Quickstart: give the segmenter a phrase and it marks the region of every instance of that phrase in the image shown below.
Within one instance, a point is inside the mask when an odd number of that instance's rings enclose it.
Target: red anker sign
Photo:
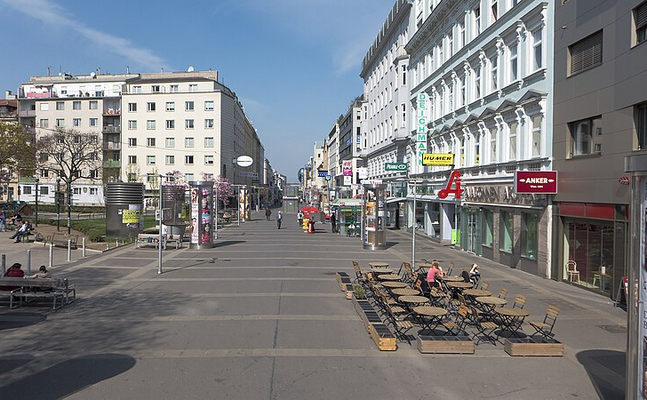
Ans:
[[[545,194],[556,194],[558,190],[558,184],[557,171],[515,171],[515,192],[519,194],[530,194],[534,193]]]

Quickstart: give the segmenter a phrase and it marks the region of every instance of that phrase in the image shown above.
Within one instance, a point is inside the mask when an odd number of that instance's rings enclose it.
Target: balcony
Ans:
[[[20,110],[19,112],[19,116],[22,117],[35,117],[36,115],[36,110]]]
[[[113,151],[117,151],[121,150],[121,143],[119,142],[112,142],[108,141],[103,143],[103,150]]]
[[[110,107],[103,110],[103,116],[120,116],[121,114],[121,109],[119,108],[114,108]]]
[[[108,126],[104,126],[102,132],[105,134],[116,134],[121,133],[121,128],[120,126],[106,125]]]
[[[105,160],[103,163],[103,168],[120,168],[121,164],[121,161],[109,160]]]

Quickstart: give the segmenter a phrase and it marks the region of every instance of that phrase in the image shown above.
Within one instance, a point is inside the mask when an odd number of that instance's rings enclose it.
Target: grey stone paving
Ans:
[[[353,272],[351,262],[388,261],[396,268],[411,256],[410,234],[388,231],[389,249],[379,252],[363,251],[359,240],[331,234],[329,225],[317,224],[316,235],[305,234],[297,227],[294,215],[287,215],[282,229],[259,217],[238,227],[233,225],[222,230],[215,250],[169,250],[164,253],[164,274],[157,276],[157,250],[127,247],[81,259],[77,252],[72,263],[56,262],[55,273],[69,277],[79,287],[78,301],[54,313],[44,306],[31,305],[14,310],[0,305],[0,377],[0,398],[50,399],[59,398],[90,399],[342,399],[473,399],[477,398],[522,399],[623,398],[626,314],[605,298],[568,285],[535,277],[423,239],[418,240],[418,257],[455,262],[458,267],[477,261],[494,292],[507,286],[510,298],[520,291],[528,296],[527,308],[533,318],[542,317],[549,302],[563,307],[554,331],[567,348],[564,358],[513,358],[504,353],[502,345],[480,344],[474,356],[437,356],[420,354],[415,347],[402,342],[397,352],[379,352],[370,339],[350,303],[341,292],[333,274],[337,271]],[[17,259],[27,247],[18,249],[0,241],[0,250]],[[33,258],[46,260],[46,249],[33,245]]]

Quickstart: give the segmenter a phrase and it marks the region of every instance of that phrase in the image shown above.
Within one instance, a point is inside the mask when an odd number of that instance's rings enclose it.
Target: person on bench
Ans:
[[[39,271],[34,274],[27,277],[27,278],[32,279],[45,279],[52,278],[49,272],[46,268],[44,264],[39,267]],[[34,288],[34,291],[47,291],[52,290],[52,287],[43,287],[39,288]]]
[[[9,267],[9,269],[5,272],[4,277],[10,277],[23,278],[24,276],[24,272],[21,268],[21,264],[19,263],[14,263],[13,265]],[[21,288],[18,286],[2,286],[1,285],[0,290],[7,290],[9,291],[17,289]]]
[[[23,223],[19,230],[15,232],[11,237],[10,235],[10,239],[15,239],[14,243],[19,243],[23,236],[25,236],[29,234],[30,228],[28,221],[23,221]]]

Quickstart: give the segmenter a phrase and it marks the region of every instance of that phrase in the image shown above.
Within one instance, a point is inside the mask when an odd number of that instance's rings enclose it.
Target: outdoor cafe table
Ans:
[[[408,288],[395,288],[397,289],[392,289],[391,291],[394,295],[401,296],[412,296],[419,295],[420,291],[416,289]]]
[[[476,298],[477,297],[484,297],[491,296],[492,292],[487,290],[473,289],[466,289],[464,290],[463,291],[463,295],[472,297]]]
[[[441,275],[440,279],[446,282],[464,282],[464,281],[463,277],[459,276],[448,276],[442,277]]]
[[[529,312],[523,309],[517,308],[503,307],[495,308],[493,311],[501,317],[501,323],[502,327],[501,331],[507,331],[511,332],[513,336],[517,337],[517,332],[524,320],[529,314]]]
[[[462,282],[451,282],[447,283],[447,286],[453,289],[468,289],[473,287],[473,284],[469,282],[465,282],[461,281]]]
[[[373,267],[372,266],[371,271],[377,274],[389,274],[393,273],[393,270],[388,268],[382,267]]]
[[[394,281],[398,281],[402,279],[399,275],[393,274],[383,274],[377,276],[379,280]]]
[[[394,281],[390,281],[382,283],[382,287],[383,286],[390,289],[407,288],[409,285],[407,283]]]
[[[387,268],[389,265],[389,263],[383,262],[369,262],[368,265],[372,268],[370,269],[381,267]]]
[[[445,309],[437,307],[427,306],[415,306],[413,310],[424,329],[429,329],[427,330],[432,331],[442,322],[442,318],[448,313]]]
[[[402,303],[409,311],[412,311],[412,307],[415,307],[416,305],[429,303],[429,299],[427,297],[416,295],[409,295],[405,296],[399,296],[398,298],[398,302]]]
[[[495,308],[499,306],[503,306],[507,304],[507,300],[501,298],[495,297],[485,296],[487,297],[475,297],[475,301],[481,305],[483,310],[487,315],[492,316],[494,313]]]

